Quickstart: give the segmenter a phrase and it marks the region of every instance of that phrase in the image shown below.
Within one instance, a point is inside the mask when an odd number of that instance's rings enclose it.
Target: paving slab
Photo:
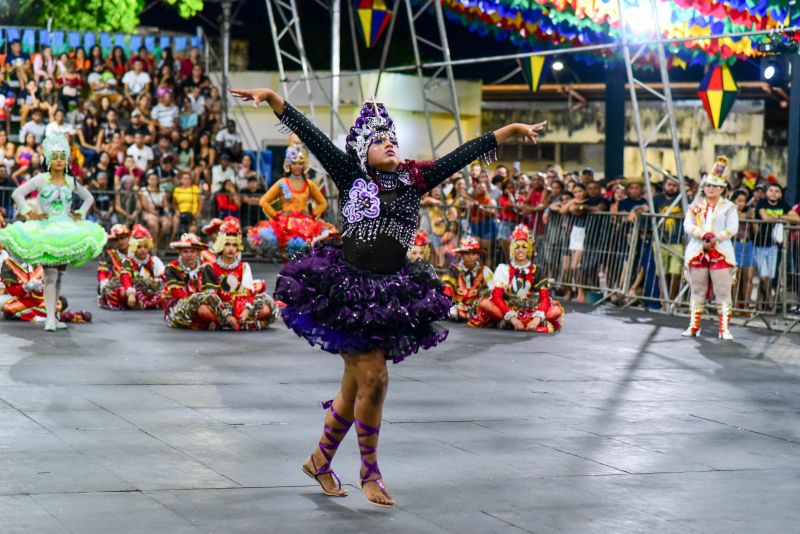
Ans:
[[[382,511],[367,504],[357,486],[359,459],[355,437],[349,434],[340,447],[335,466],[350,494],[347,498],[325,498],[299,468],[320,435],[323,413],[317,404],[335,395],[341,373],[341,358],[311,348],[280,324],[263,333],[182,332],[167,328],[159,312],[112,312],[95,307],[93,265],[66,272],[63,289],[72,306],[93,311],[94,322],[49,335],[36,325],[0,321],[0,533],[170,532],[261,533],[265,532],[514,533],[610,532],[721,533],[794,532],[800,522],[800,469],[800,337],[734,327],[735,342],[722,344],[709,334],[697,339],[680,338],[685,319],[631,310],[570,305],[563,332],[547,337],[453,325],[447,343],[390,367],[390,385],[381,434],[381,467],[399,507]],[[254,263],[255,272],[274,284],[276,267]]]

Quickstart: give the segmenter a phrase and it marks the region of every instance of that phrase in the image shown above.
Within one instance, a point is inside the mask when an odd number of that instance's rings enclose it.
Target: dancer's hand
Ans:
[[[535,331],[537,327],[541,324],[541,319],[540,317],[536,317],[528,324],[527,329],[528,331],[533,332]]]
[[[530,125],[526,124],[516,124],[516,133],[525,139],[530,141],[535,144],[537,143],[538,132],[543,131],[548,121],[544,121],[542,122]]]
[[[238,318],[239,322],[244,322],[248,320],[250,310],[246,308],[244,308],[240,314]]]
[[[129,309],[131,309],[135,308],[137,300],[136,299],[136,295],[134,294],[129,294],[127,298],[127,305]]]
[[[42,213],[37,213],[31,212],[26,215],[28,221],[29,220],[43,220],[48,219],[48,214]]]
[[[514,317],[510,319],[510,323],[511,323],[515,330],[520,331],[525,330],[525,326],[524,325],[520,319],[516,317]]]
[[[281,96],[271,89],[267,88],[261,89],[252,89],[248,90],[234,89],[229,90],[232,96],[239,98],[245,101],[253,101],[253,107],[257,107],[262,102],[268,103],[275,113],[281,117],[285,109],[285,101]]]
[[[240,331],[240,327],[239,322],[234,315],[230,315],[226,317],[226,321],[230,327],[236,331]]]
[[[82,216],[78,213],[73,213],[71,216],[74,221],[78,221],[82,220]]]

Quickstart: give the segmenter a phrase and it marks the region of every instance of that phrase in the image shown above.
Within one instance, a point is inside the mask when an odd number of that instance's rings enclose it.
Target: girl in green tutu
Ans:
[[[80,266],[96,257],[102,252],[106,239],[105,231],[100,225],[84,220],[94,201],[90,192],[66,173],[70,144],[62,133],[54,133],[45,138],[42,147],[49,171],[38,175],[17,188],[12,195],[22,221],[17,222],[0,231],[0,243],[14,257],[30,264],[43,266],[45,283],[44,299],[47,316],[44,329],[50,331],[66,328],[66,324],[56,320],[56,306],[60,292],[61,276],[67,265]],[[34,211],[25,199],[33,192],[38,192],[38,210]],[[73,194],[84,200],[77,212],[72,212]]]

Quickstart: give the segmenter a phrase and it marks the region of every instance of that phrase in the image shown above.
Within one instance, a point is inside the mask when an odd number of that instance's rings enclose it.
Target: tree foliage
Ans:
[[[140,22],[139,16],[145,8],[145,0],[16,0],[19,4],[17,19],[34,19],[42,26],[46,25],[48,20],[52,19],[54,28],[70,29],[88,31],[116,31],[129,33],[134,31]],[[164,0],[167,4],[176,7],[180,16],[187,19],[203,10],[203,0]]]

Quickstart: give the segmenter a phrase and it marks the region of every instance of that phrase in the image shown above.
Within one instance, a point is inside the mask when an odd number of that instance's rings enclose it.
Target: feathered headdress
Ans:
[[[528,259],[532,257],[534,249],[534,242],[529,228],[523,224],[519,224],[513,230],[510,237],[510,255],[513,257],[517,248],[524,247],[528,249]]]
[[[242,232],[240,223],[237,217],[229,216],[224,219],[219,231],[217,238],[214,244],[215,253],[219,254],[223,251],[225,244],[230,243],[236,244],[239,250],[242,251]]]
[[[381,141],[387,136],[392,143],[398,145],[394,123],[383,103],[372,98],[364,102],[360,112],[346,139],[346,152],[356,156],[362,171],[367,174],[367,153],[371,145],[376,142]]]
[[[480,241],[476,237],[468,236],[463,238],[460,242],[458,247],[454,249],[454,252],[459,253],[465,253],[474,252],[482,254],[484,253],[480,246]]]
[[[704,179],[704,184],[718,186],[723,188],[728,186],[728,158],[725,156],[718,156],[714,166]]]
[[[71,152],[71,147],[65,135],[60,132],[54,132],[47,136],[42,143],[42,149],[47,162],[48,169],[52,160],[52,156],[56,153],[63,153],[67,161]]]
[[[145,227],[140,224],[136,224],[132,229],[130,243],[130,247],[129,249],[132,256],[140,245],[144,243],[149,251],[155,247],[151,233]]]

